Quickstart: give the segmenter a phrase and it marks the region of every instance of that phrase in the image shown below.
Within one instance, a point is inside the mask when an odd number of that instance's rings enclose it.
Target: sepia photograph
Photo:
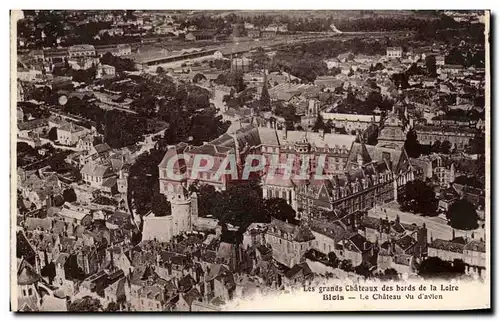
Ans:
[[[491,289],[490,12],[483,10],[11,10],[10,214],[10,311],[17,312],[165,312],[294,311],[491,310]]]

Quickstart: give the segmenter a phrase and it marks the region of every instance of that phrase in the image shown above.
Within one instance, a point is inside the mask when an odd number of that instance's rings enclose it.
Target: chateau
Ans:
[[[350,213],[371,208],[376,204],[380,204],[397,199],[398,191],[409,181],[414,179],[415,171],[403,146],[406,137],[402,122],[393,110],[385,120],[376,146],[367,145],[363,142],[355,142],[357,136],[334,134],[321,132],[289,131],[275,122],[268,122],[264,128],[251,124],[233,132],[224,134],[218,138],[201,146],[192,146],[182,143],[169,148],[159,166],[160,191],[170,199],[176,195],[176,191],[182,186],[195,182],[212,185],[219,190],[225,190],[232,181],[229,175],[216,176],[218,168],[228,156],[234,156],[240,173],[248,155],[260,155],[266,159],[265,165],[258,175],[261,181],[264,198],[283,198],[301,215],[308,217],[313,211],[341,209]],[[193,179],[193,160],[196,155],[211,155],[215,161],[212,169],[201,172],[199,176]],[[271,166],[277,159],[281,165],[286,163],[293,156],[291,175],[285,175],[284,169]],[[169,166],[178,179],[166,172]],[[326,178],[316,179],[314,174],[319,174]],[[300,180],[293,177],[306,174]]]

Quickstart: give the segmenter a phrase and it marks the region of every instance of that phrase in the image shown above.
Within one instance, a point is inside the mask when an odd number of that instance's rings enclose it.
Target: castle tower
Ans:
[[[177,193],[170,201],[171,204],[172,222],[173,223],[172,228],[173,236],[180,234],[187,231],[192,231],[191,208],[191,204],[192,202],[191,197],[187,196],[183,193]]]
[[[191,195],[191,225],[194,225],[198,217],[198,200],[197,195],[194,191]]]

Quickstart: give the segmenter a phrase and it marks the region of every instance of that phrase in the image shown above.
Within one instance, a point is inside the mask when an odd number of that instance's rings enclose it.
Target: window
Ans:
[[[23,296],[26,296],[26,291],[27,290],[23,289]]]

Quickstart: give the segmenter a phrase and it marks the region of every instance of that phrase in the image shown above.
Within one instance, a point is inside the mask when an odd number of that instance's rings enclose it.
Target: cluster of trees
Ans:
[[[114,206],[118,205],[118,201],[113,198],[108,197],[103,195],[96,195],[92,201],[93,203],[103,205],[110,205]]]
[[[333,124],[331,120],[327,120],[329,121],[325,122],[321,114],[318,114],[314,124],[313,125],[312,129],[314,132],[318,132],[321,130],[325,133],[331,133],[332,127],[333,129]]]
[[[37,14],[31,14],[35,17],[33,22],[28,19],[22,19],[17,22],[19,35],[28,39],[32,37],[37,40],[35,44],[38,47],[56,47],[58,44],[57,39],[65,35],[64,24],[64,17],[59,10],[59,12],[45,10],[47,11],[41,11]],[[42,32],[46,36],[42,38]],[[39,28],[39,24],[44,27]]]
[[[24,142],[17,142],[17,166],[25,168],[27,170],[32,170],[42,168],[49,165],[53,171],[62,171],[70,169],[72,168],[65,160],[70,151],[60,151],[56,152],[55,148],[49,144],[45,144],[39,147],[34,148]],[[43,156],[39,153],[40,149],[43,149],[47,152]]]
[[[474,230],[479,227],[478,222],[478,216],[476,211],[476,207],[472,203],[465,199],[459,199],[452,204],[448,210],[446,214],[449,223],[453,228],[463,230]]]
[[[443,260],[437,257],[429,257],[421,262],[418,268],[418,275],[427,278],[438,278],[447,279],[459,277],[465,274],[465,264],[461,259],[456,259],[452,262]]]
[[[17,166],[22,167],[23,167],[43,157],[39,154],[37,149],[32,147],[28,144],[23,142],[17,142],[17,154],[16,152],[17,160]]]
[[[272,105],[272,109],[274,110],[274,114],[277,116],[282,117],[285,119],[285,125],[287,130],[293,130],[294,128],[295,123],[299,122],[300,120],[299,116],[297,116],[296,112],[296,108],[294,105],[290,104],[284,104],[283,102],[279,101]]]
[[[345,31],[393,31],[406,30],[419,31],[423,29],[428,30],[430,27],[433,30],[451,28],[455,28],[459,25],[454,20],[454,19],[441,14],[441,16],[436,19],[428,19],[429,17],[423,17],[423,18],[412,16],[405,16],[405,15],[390,17],[372,17],[361,19],[348,19],[335,22],[335,26],[340,30]],[[437,13],[429,13],[431,17],[437,15]]]
[[[50,87],[46,86],[40,87],[36,87],[31,84],[26,84],[24,83],[22,84],[24,91],[25,100],[35,100],[41,102],[45,102],[50,105],[57,104],[58,97],[56,93],[52,91]],[[22,107],[25,114],[30,113],[36,118],[48,117],[50,114],[49,112],[35,104],[30,103],[26,101],[17,103]]]
[[[461,65],[467,67],[473,66],[479,68],[484,68],[485,64],[485,50],[480,50],[474,53],[468,50],[466,51],[457,47],[453,47],[450,51],[445,58],[445,62],[448,64]]]
[[[422,181],[417,179],[406,183],[403,193],[398,197],[398,201],[403,211],[409,211],[415,213],[420,213],[427,216],[433,216],[437,215],[438,200],[436,198],[433,188]]]
[[[121,148],[121,147],[133,145],[142,140],[144,135],[148,132],[148,122],[146,118],[142,117],[131,116],[129,113],[122,112],[114,110],[109,110],[104,113],[104,117],[101,124],[102,131],[105,141],[113,148]]]
[[[257,222],[268,223],[272,217],[294,224],[298,223],[295,219],[295,212],[287,202],[283,199],[278,198],[266,199],[262,199],[262,191],[256,180],[250,180],[232,185],[225,191],[219,192],[215,190],[213,186],[207,185],[197,186],[193,186],[192,190],[198,192],[198,202],[199,215],[205,217],[212,217],[218,219],[223,224],[230,224],[241,227],[243,229],[252,223]]]
[[[259,107],[254,100],[257,90],[255,87],[250,87],[242,91],[237,95],[234,90],[231,90],[230,94],[223,96],[223,100],[228,108],[239,108],[244,106],[251,107],[249,106],[255,107]],[[263,109],[265,110],[271,110],[270,109]],[[270,100],[269,103],[270,105]]]
[[[381,111],[391,110],[393,106],[394,102],[390,99],[386,97],[382,96],[380,92],[376,90],[371,91],[368,95],[365,100],[359,99],[356,90],[348,90],[347,96],[337,107],[337,112],[342,113],[351,113],[368,115],[372,115],[377,108]]]
[[[210,60],[208,63],[210,68],[215,68],[219,70],[226,70],[230,69],[231,65],[231,61],[229,60],[217,59],[215,60]]]
[[[92,83],[95,79],[96,75],[96,66],[92,66],[91,68],[84,70],[73,70],[72,68],[71,73],[72,79],[74,82],[78,82],[88,84]]]
[[[77,196],[73,188],[68,188],[63,191],[63,197],[65,202],[71,203],[76,201],[77,200]]]
[[[155,79],[141,79],[135,88],[133,94],[136,98],[130,107],[143,117],[152,118],[156,118],[169,124],[165,137],[167,144],[175,144],[182,141],[190,141],[191,144],[199,145],[203,143],[219,136],[226,131],[231,123],[222,121],[222,116],[217,116],[217,111],[210,103],[210,94],[208,90],[199,87],[191,84],[175,84],[168,76],[160,76]]]
[[[115,71],[117,72],[130,71],[134,71],[136,70],[134,61],[132,59],[115,56],[108,52],[101,57],[100,59],[100,63],[110,65],[115,67]]]
[[[159,186],[159,179],[158,165],[161,161],[165,153],[165,149],[157,149],[155,148],[139,156],[134,164],[130,167],[129,174],[127,195],[129,199],[129,203],[138,215],[142,216],[151,211],[158,216],[170,215],[170,204],[164,195],[160,193]]]
[[[267,63],[269,71],[284,71],[301,79],[306,82],[313,82],[319,76],[325,75],[329,72],[326,64],[320,56],[316,55],[309,51],[303,50],[294,50],[280,50],[272,60]]]
[[[387,268],[384,272],[378,273],[377,272],[374,276],[382,280],[387,280],[398,281],[399,279],[399,273],[393,268]]]
[[[455,28],[458,24],[453,19],[441,14],[437,12],[428,12],[422,13],[418,16],[413,15],[411,16],[405,14],[388,16],[382,16],[374,12],[369,12],[365,10],[361,10],[356,15],[349,14],[349,17],[339,17],[327,12],[324,14],[311,16],[288,14],[271,15],[265,14],[245,16],[232,13],[223,17],[219,16],[199,15],[193,17],[188,20],[182,22],[181,27],[185,26],[194,25],[202,29],[215,29],[220,32],[228,32],[234,29],[241,29],[240,27],[245,21],[253,24],[259,28],[263,28],[273,24],[282,24],[286,25],[289,32],[323,32],[331,31],[331,25],[334,24],[340,31],[372,31],[429,30],[428,34],[436,30],[450,28]],[[244,29],[237,34],[244,35]]]
[[[129,36],[111,37],[107,34],[102,35],[100,39],[95,37],[102,30],[112,28],[112,21],[89,21],[83,25],[76,22],[81,21],[87,18],[94,18],[93,13],[83,11],[76,13],[71,13],[71,17],[68,22],[68,12],[52,10],[50,11],[39,11],[38,13],[32,12],[25,13],[26,17],[30,16],[33,21],[29,19],[22,19],[18,21],[18,29],[21,36],[28,39],[36,39],[34,44],[30,46],[34,48],[49,47],[55,47],[59,45],[66,46],[77,44],[113,44],[135,42],[142,40],[137,36]],[[111,12],[116,16],[123,16],[123,12]],[[43,31],[45,37],[41,37]]]
[[[86,296],[84,297],[76,300],[70,303],[68,307],[68,311],[73,312],[94,312],[103,311],[103,308],[101,303],[99,299],[91,297],[92,296]]]
[[[380,127],[376,124],[370,124],[363,132],[361,136],[365,144],[376,146],[378,142],[378,138]]]
[[[142,140],[144,134],[148,133],[148,120],[147,118],[116,110],[105,110],[86,100],[81,100],[76,97],[71,97],[63,108],[64,112],[80,116],[95,123],[98,132],[104,135],[104,141],[109,144],[111,148],[119,148],[132,145]]]
[[[423,155],[428,155],[432,153],[437,153],[448,154],[452,153],[452,144],[447,140],[442,142],[438,140],[431,145],[423,145],[419,143],[415,130],[411,129],[407,134],[407,138],[405,142],[404,147],[409,157],[413,158],[417,158]],[[476,145],[480,149],[482,145]],[[472,148],[477,151],[475,146]],[[482,143],[484,147],[484,140]],[[484,148],[483,151],[484,154]]]
[[[224,85],[229,87],[233,87],[236,91],[238,93],[246,89],[246,85],[244,82],[243,76],[243,72],[241,71],[229,71],[219,75],[215,80],[214,82],[219,85]]]

